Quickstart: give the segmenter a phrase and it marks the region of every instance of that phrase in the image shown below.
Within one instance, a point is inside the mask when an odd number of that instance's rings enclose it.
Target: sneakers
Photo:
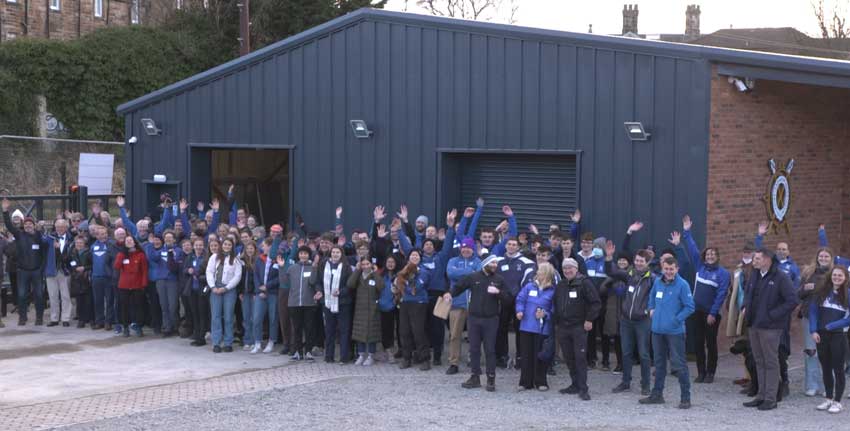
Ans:
[[[495,376],[487,376],[486,391],[490,392],[494,392],[496,390],[495,385]]]
[[[368,357],[363,361],[362,365],[365,366],[372,366],[374,363],[373,355],[369,354],[371,355],[366,356]]]
[[[117,325],[114,325],[114,332],[117,336],[118,335],[124,332],[124,328],[123,325],[119,324],[115,324]]]
[[[826,400],[815,408],[819,411],[825,411],[832,407],[833,401],[830,399],[826,399]]]
[[[833,402],[832,404],[827,411],[834,414],[839,413],[843,410],[841,403],[837,402]]]
[[[250,352],[250,354],[256,354],[260,352],[261,348],[261,344],[259,343],[255,343],[251,349]],[[247,345],[242,349],[244,350],[250,346],[248,345]]]
[[[314,357],[311,352],[307,352],[304,357],[305,360],[310,361],[314,361]],[[298,353],[297,351],[296,353]]]
[[[459,371],[458,366],[454,365],[450,365],[446,371],[445,375],[453,375],[458,373]]]
[[[296,351],[290,356],[289,360],[292,361],[299,361],[302,359],[300,354],[301,353]],[[309,351],[306,355],[310,355]]]
[[[809,389],[811,390],[806,390],[804,394],[808,397],[813,397],[817,395],[817,390],[813,389]]]
[[[355,366],[361,366],[365,362],[366,356],[365,354],[361,353],[355,362]]]
[[[121,335],[122,333],[123,337],[130,337],[130,332],[129,327],[124,327],[122,330]]]
[[[213,353],[221,353],[222,351],[221,347],[217,345],[213,347]]]
[[[655,404],[662,404],[666,403],[662,395],[658,394],[653,394],[649,396],[644,398],[639,399],[639,403],[642,404],[648,405]]]
[[[480,378],[480,375],[474,375],[474,374],[470,376],[470,378],[465,382],[461,384],[462,388],[469,389],[481,388]]]
[[[625,392],[630,390],[630,385],[625,383],[620,383],[619,385],[612,389],[612,393],[620,393]]]
[[[620,364],[619,364],[614,368],[613,373],[618,375],[622,374],[623,370],[623,366]]]
[[[268,341],[266,346],[263,350],[263,353],[267,354],[272,352],[274,347],[274,342],[270,341]]]
[[[137,337],[143,337],[143,333],[142,328],[141,326],[135,323],[131,323],[130,328],[134,333]]]
[[[243,345],[243,351],[250,351],[253,353],[257,353],[252,350],[257,349],[258,351],[258,342],[257,344],[253,344],[247,343]]]

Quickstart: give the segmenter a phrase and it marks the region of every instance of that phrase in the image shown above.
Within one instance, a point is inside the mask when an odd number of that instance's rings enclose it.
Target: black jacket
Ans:
[[[587,321],[593,322],[597,317],[601,308],[601,302],[597,290],[589,278],[580,274],[571,280],[562,279],[557,285],[554,300],[554,314],[553,318],[556,325],[560,326],[569,327],[580,325]]]
[[[747,282],[743,307],[746,311],[745,315],[747,326],[762,329],[785,329],[789,322],[791,313],[799,303],[799,299],[789,278],[783,272],[778,270],[775,261],[768,272],[763,277],[758,269],[753,269]]]
[[[621,270],[614,265],[610,261],[606,261],[606,273],[612,279],[625,283],[625,292],[609,292],[609,294],[615,293],[622,298],[620,313],[621,318],[635,321],[647,319],[649,315],[647,308],[649,296],[652,289],[655,278],[651,271],[647,268],[646,272],[642,273],[631,267],[628,271]]]
[[[347,286],[347,281],[353,271],[344,257],[340,260],[341,270],[339,288],[338,305],[349,305],[353,303],[353,298],[351,290]],[[310,279],[310,283],[316,291],[324,293],[324,274],[325,266],[329,259],[327,258],[322,258],[319,263],[318,267],[311,267],[312,274]],[[324,303],[324,296],[320,302]]]
[[[510,293],[502,277],[498,274],[486,274],[482,271],[478,271],[463,278],[451,288],[452,297],[457,296],[469,289],[471,294],[469,302],[469,315],[475,317],[482,318],[486,318],[499,316],[501,301],[507,301],[511,299]],[[500,290],[498,294],[492,294],[488,292],[488,287],[492,285]]]
[[[26,233],[24,230],[13,225],[9,214],[7,211],[3,213],[3,219],[7,228],[14,236],[17,255],[17,267],[19,270],[34,271],[43,271],[47,252],[47,243],[42,236],[37,230],[30,234]]]

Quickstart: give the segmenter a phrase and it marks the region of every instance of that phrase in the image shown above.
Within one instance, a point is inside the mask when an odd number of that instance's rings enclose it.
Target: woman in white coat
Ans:
[[[207,283],[210,289],[211,325],[211,335],[214,353],[219,353],[223,350],[220,344],[224,343],[223,352],[233,352],[232,346],[234,337],[234,312],[237,296],[236,287],[241,280],[242,264],[235,254],[233,241],[229,238],[222,241],[220,252],[210,257],[206,270]],[[223,341],[222,339],[222,319],[224,326]]]

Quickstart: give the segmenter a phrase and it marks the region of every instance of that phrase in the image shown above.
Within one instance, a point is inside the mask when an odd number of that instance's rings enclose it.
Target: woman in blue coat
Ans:
[[[547,377],[548,363],[540,359],[538,355],[542,349],[544,340],[551,335],[551,316],[554,294],[554,281],[555,271],[551,264],[543,263],[538,266],[536,275],[533,280],[524,286],[516,298],[516,316],[520,323],[520,340],[521,374],[518,390],[532,389],[536,387],[540,391],[548,391]]]

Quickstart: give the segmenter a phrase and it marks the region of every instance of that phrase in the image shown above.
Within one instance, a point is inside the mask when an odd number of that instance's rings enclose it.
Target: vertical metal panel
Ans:
[[[558,100],[557,116],[558,124],[558,148],[577,150],[577,104],[577,51],[575,47],[560,45],[558,49],[558,86],[557,90]]]
[[[635,219],[647,222],[644,234],[651,238],[658,238],[669,232],[670,227],[648,222],[655,221],[652,217],[653,199],[653,191],[652,186],[654,182],[655,168],[653,153],[653,147],[654,141],[638,142],[633,143],[632,174],[632,183],[631,192],[633,205],[632,210]],[[634,77],[635,75],[635,96],[634,100],[635,111],[634,120],[642,122],[646,125],[652,125],[651,133],[655,133],[654,100],[654,57],[643,55],[636,55]]]
[[[593,147],[594,161],[592,174],[595,197],[592,203],[591,212],[593,222],[602,229],[606,236],[615,231],[613,220],[616,211],[612,211],[615,173],[616,160],[624,155],[614,151],[613,142],[613,129],[615,125],[613,121],[614,93],[614,56],[612,51],[597,50],[595,65],[595,125]]]
[[[513,39],[506,39],[504,56],[505,58],[505,68],[504,107],[505,117],[504,144],[503,148],[507,149],[512,148],[520,148],[521,144],[523,123],[522,112],[522,41]],[[455,147],[464,147],[463,142],[456,142]]]
[[[488,82],[488,57],[486,37],[481,35],[470,35],[470,97],[474,104],[470,109],[469,134],[469,148],[482,149],[486,147],[487,133],[487,113],[489,105]]]
[[[540,46],[539,42],[533,41],[524,41],[522,45],[523,59],[521,63],[522,69],[522,118],[522,134],[520,144],[520,148],[525,149],[539,149],[539,123],[540,117],[539,112],[540,90],[539,82],[540,74]]]
[[[612,164],[612,196],[613,202],[619,202],[624,211],[612,212],[614,229],[618,226],[624,226],[636,217],[633,201],[633,184],[632,161],[635,151],[641,151],[641,142],[632,143],[623,132],[622,124],[627,121],[634,121],[634,97],[635,93],[634,82],[634,54],[618,52],[614,56],[613,109],[613,121],[608,125],[611,129],[612,150],[615,160]],[[619,237],[614,239],[619,241]]]
[[[453,128],[454,132],[452,142],[463,147],[469,147],[471,111],[473,104],[471,99],[470,52],[470,35],[465,33],[454,33],[454,55],[453,59],[454,69],[453,77],[454,85],[452,105],[449,109],[454,118]]]
[[[539,149],[556,149],[558,145],[557,126],[559,120],[557,115],[558,97],[558,81],[559,77],[558,62],[558,48],[555,44],[547,43],[541,44],[540,59],[540,83],[538,92],[540,97],[539,128]]]
[[[507,144],[505,134],[507,129],[513,126],[511,121],[506,116],[506,91],[505,39],[500,37],[487,37],[487,103],[484,107],[487,112],[487,127],[486,134],[487,138],[486,147],[490,149],[496,149],[505,148]]]
[[[405,178],[407,177],[405,193],[409,199],[408,204],[414,212],[423,211],[424,196],[425,192],[430,195],[429,190],[424,190],[428,183],[424,175],[424,155],[426,150],[423,146],[422,133],[423,94],[422,87],[423,74],[422,53],[422,27],[405,26],[405,41],[406,51],[404,55],[405,65],[406,92],[407,96],[405,105],[407,134],[406,139],[407,156],[398,162],[410,161],[406,166]],[[398,155],[404,157],[405,152]],[[429,169],[429,173],[434,171]]]
[[[391,93],[387,80],[390,75],[389,46],[390,29],[388,24],[382,23],[375,23],[375,68],[374,79],[376,83],[375,90],[375,117],[380,132],[375,137],[375,164],[373,168],[376,172],[377,185],[376,192],[380,199],[374,204],[382,204],[394,209],[400,203],[392,193],[392,161],[390,157],[394,142],[391,138],[391,132],[394,128],[391,119]]]
[[[437,155],[436,151],[437,145],[436,129],[438,126],[436,113],[439,109],[437,94],[437,65],[436,60],[437,32],[432,29],[424,29],[421,36],[422,52],[421,68],[422,72],[421,87],[422,106],[421,117],[421,129],[422,169],[420,174],[422,195],[421,207],[434,211],[436,207],[436,189],[437,185],[436,176],[431,173],[437,173]]]
[[[653,195],[653,210],[651,220],[656,223],[670,223],[674,217],[674,185],[684,184],[683,179],[675,177],[675,160],[677,149],[674,139],[675,103],[675,88],[670,84],[675,82],[675,60],[669,58],[655,57],[655,81],[654,90],[655,114],[654,133],[651,139],[655,169],[651,188]]]

